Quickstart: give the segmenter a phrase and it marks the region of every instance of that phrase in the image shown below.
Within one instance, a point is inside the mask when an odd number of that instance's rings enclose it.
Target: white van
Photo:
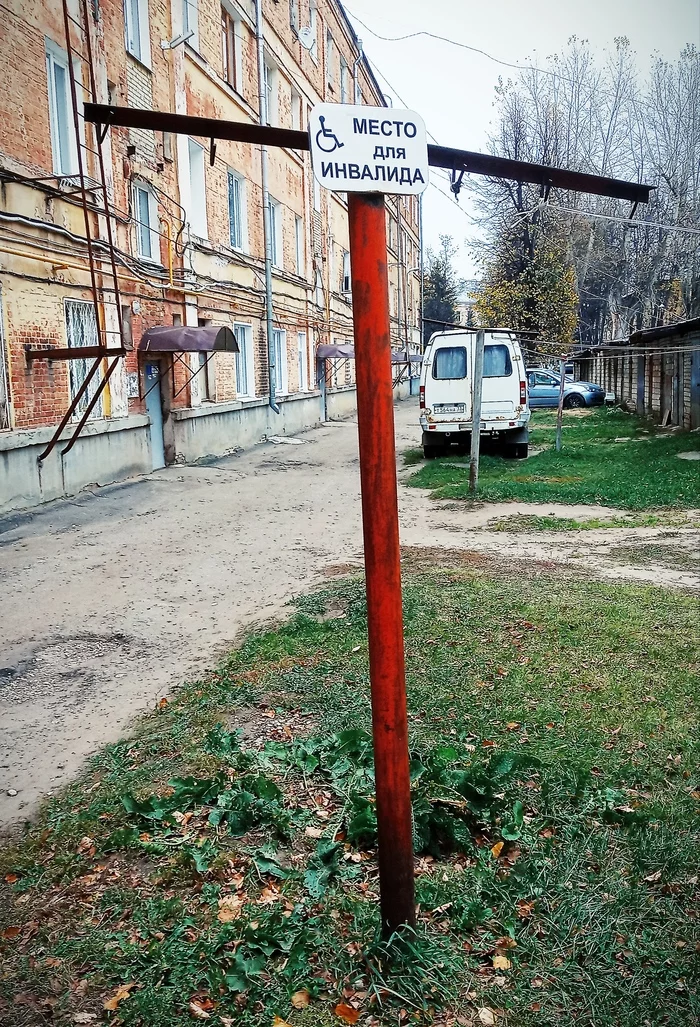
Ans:
[[[421,370],[420,391],[420,423],[423,430],[422,445],[426,459],[445,454],[450,444],[470,445],[472,429],[471,419],[476,332],[472,329],[434,333],[425,351]],[[528,456],[528,425],[530,418],[525,364],[516,334],[505,330],[496,329],[485,331],[484,366],[482,390],[481,437],[487,436],[497,441],[506,457],[520,458]]]

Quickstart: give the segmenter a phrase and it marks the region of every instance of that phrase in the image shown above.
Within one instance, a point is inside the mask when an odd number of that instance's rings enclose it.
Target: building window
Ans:
[[[283,268],[283,249],[282,226],[282,205],[271,197],[269,197],[270,219],[270,245],[272,264],[279,268]]]
[[[72,104],[70,90],[68,60],[64,52],[47,40],[46,51],[50,129],[53,163],[53,171],[59,175],[72,175],[77,173],[78,168],[75,135],[72,113]]]
[[[346,294],[351,294],[351,281],[350,252],[343,250],[342,273],[342,278],[341,291]]]
[[[182,0],[183,12],[183,32],[186,37],[191,32],[194,34],[186,41],[190,46],[197,50],[199,49],[198,21],[198,6],[199,0]]]
[[[304,225],[303,219],[299,216],[295,216],[295,250],[296,274],[301,277],[305,277],[305,266]]]
[[[134,219],[136,226],[137,252],[140,257],[148,261],[160,262],[159,224],[157,200],[152,190],[145,184],[135,183],[134,188]]]
[[[208,238],[207,218],[206,213],[205,178],[205,157],[203,147],[191,139],[188,139],[188,145],[190,172],[190,199],[189,220],[191,228],[194,234],[201,238]]]
[[[293,86],[291,89],[291,125],[292,129],[297,131],[301,130],[302,124],[302,100],[300,95]]]
[[[243,250],[247,249],[247,237],[245,179],[237,173],[229,170],[228,177],[228,188],[230,235],[230,244],[233,249]]]
[[[277,329],[273,330],[273,336],[275,359],[275,389],[278,394],[286,394],[288,390],[287,367],[286,338],[286,331]]]
[[[252,329],[250,325],[237,323],[232,327],[239,347],[239,352],[235,354],[236,382],[236,392],[239,397],[254,395],[253,358],[252,349]]]
[[[126,49],[133,56],[147,66],[151,67],[150,48],[150,36],[148,20],[148,0],[124,0],[124,9],[126,40]]]
[[[310,0],[309,8],[310,22],[310,27],[312,39],[312,44],[309,52],[314,63],[318,63],[317,21],[317,0]]]
[[[240,42],[240,22],[227,8],[222,5],[221,10],[222,54],[222,64],[223,76],[230,86],[241,93],[240,74],[241,61]]]
[[[299,0],[289,0],[289,7],[290,27],[297,33],[299,29]]]
[[[326,90],[333,93],[334,73],[334,43],[332,35],[328,28],[326,34]]]
[[[356,76],[354,86],[354,103],[357,105],[361,105],[363,102],[362,92],[359,79],[359,73],[360,72],[356,71]]]
[[[209,373],[212,366],[214,355],[203,352],[196,353],[198,363],[197,376],[198,389],[200,401],[212,401],[212,390]]]
[[[265,57],[263,65],[263,78],[266,101],[267,115],[266,124],[273,125],[277,124],[278,116],[277,87],[277,67]]]
[[[307,340],[306,333],[302,331],[297,333],[298,359],[298,371],[299,391],[304,392],[308,391],[309,387],[308,378],[308,363]]]
[[[68,347],[98,346],[99,342],[94,306],[91,302],[65,300],[66,333]],[[69,361],[69,384],[71,400],[77,395],[94,363],[94,358],[76,359]],[[87,389],[83,394],[74,413],[75,418],[82,416],[98,389],[101,378],[100,370],[93,376]],[[101,395],[90,413],[90,418],[99,418],[103,416]]]
[[[340,61],[340,102],[346,104],[350,102],[350,74],[349,69],[344,57],[341,56]]]

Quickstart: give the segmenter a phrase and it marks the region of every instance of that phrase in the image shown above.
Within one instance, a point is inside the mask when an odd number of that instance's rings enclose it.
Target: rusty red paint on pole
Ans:
[[[381,915],[384,934],[388,935],[401,926],[415,923],[412,827],[400,565],[388,285],[385,206],[383,194],[348,193],[360,461],[376,787]]]

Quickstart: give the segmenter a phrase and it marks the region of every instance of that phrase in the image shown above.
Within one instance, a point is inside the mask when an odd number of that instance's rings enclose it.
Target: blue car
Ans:
[[[528,379],[529,405],[531,409],[542,408],[554,408],[558,406],[560,388],[560,378],[557,373],[544,369],[530,369],[527,374]],[[570,376],[565,376],[564,399],[564,407],[568,409],[603,405],[606,398],[606,390],[598,385],[586,382],[574,381]]]

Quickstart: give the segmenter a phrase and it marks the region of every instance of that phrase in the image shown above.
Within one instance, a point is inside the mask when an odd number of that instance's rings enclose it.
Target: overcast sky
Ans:
[[[428,131],[440,144],[484,151],[494,113],[493,96],[499,74],[506,78],[518,73],[480,55],[425,37],[390,43],[376,38],[358,19],[381,36],[395,36],[426,30],[481,49],[504,62],[540,64],[547,55],[563,50],[572,34],[589,41],[598,53],[613,45],[614,37],[626,35],[637,53],[640,68],[645,72],[654,51],[673,60],[686,43],[700,44],[700,0],[559,0],[559,4],[546,0],[433,0],[342,0],[371,61],[388,80],[378,79],[395,106],[407,106],[423,115]],[[461,274],[471,278],[475,270],[466,239],[474,233],[468,216],[470,199],[463,193],[458,207],[431,185],[425,194],[424,231],[427,245],[435,246],[441,233],[451,234],[460,247],[459,266]],[[449,193],[445,179],[433,173],[433,182]]]

